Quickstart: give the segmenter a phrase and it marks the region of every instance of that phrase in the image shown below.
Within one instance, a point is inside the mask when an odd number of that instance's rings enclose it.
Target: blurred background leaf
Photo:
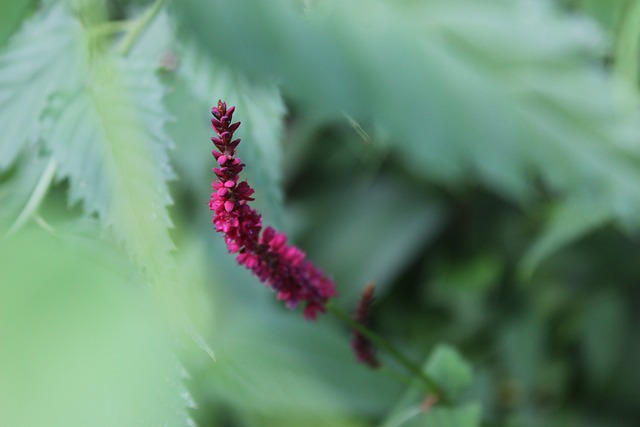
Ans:
[[[44,232],[31,230],[3,242],[0,246],[0,343],[0,410],[2,426],[108,426],[159,425],[188,426],[190,422],[179,386],[182,380],[180,364],[173,355],[172,344],[157,306],[135,271],[114,249],[92,239],[77,236],[53,237]]]
[[[61,7],[42,10],[22,26],[20,30],[0,55],[0,126],[3,130],[3,137],[0,141],[0,171],[7,168],[28,142],[33,150],[35,141],[41,136],[38,119],[45,107],[48,97],[58,90],[63,90],[80,85],[81,56],[83,51],[83,41],[79,23]]]

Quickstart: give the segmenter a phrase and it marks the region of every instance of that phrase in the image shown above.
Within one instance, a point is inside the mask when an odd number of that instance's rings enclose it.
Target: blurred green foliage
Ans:
[[[639,322],[640,128],[637,109],[640,48],[640,3],[636,0],[402,0],[182,0],[4,1],[0,11],[0,427],[119,425],[286,426],[635,426],[640,415],[640,351]],[[265,223],[283,230],[338,282],[338,305],[351,311],[365,282],[376,282],[378,293],[371,326],[419,364],[455,398],[449,406],[429,400],[409,378],[397,378],[393,359],[380,355],[390,370],[376,373],[354,363],[345,326],[326,315],[313,324],[280,306],[270,292],[236,264],[213,229],[206,205],[211,179],[209,108],[220,98],[237,107],[239,151]]]

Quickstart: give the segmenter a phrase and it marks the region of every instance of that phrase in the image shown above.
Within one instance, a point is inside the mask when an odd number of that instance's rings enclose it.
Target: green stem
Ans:
[[[124,56],[128,55],[136,40],[142,32],[143,32],[160,10],[165,0],[156,0],[152,6],[141,16],[136,20],[133,23],[128,31],[125,35],[118,49],[119,53]]]
[[[7,232],[7,236],[11,235],[18,231],[31,216],[36,212],[47,192],[53,179],[57,165],[56,161],[52,157],[48,163],[25,206],[20,213],[18,217]]]
[[[440,402],[444,403],[448,403],[448,399],[440,386],[418,366],[411,361],[401,353],[386,340],[373,332],[365,326],[355,320],[342,310],[331,303],[326,306],[328,311],[349,325],[353,329],[357,330],[369,340],[378,348],[384,351],[393,358],[408,371],[412,373],[422,381],[428,391],[437,395]]]
[[[41,227],[48,232],[53,234],[55,231],[54,227],[49,224],[46,220],[36,213],[33,216],[34,221]]]

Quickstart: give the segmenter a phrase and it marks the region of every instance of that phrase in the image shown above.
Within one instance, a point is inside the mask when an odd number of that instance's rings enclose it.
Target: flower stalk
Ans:
[[[352,318],[352,317],[332,303],[328,303],[326,307],[327,311],[346,323],[353,329],[359,332],[378,348],[386,353],[395,360],[409,372],[419,379],[425,387],[427,391],[437,396],[440,402],[447,404],[448,398],[440,386],[418,366],[405,356],[391,344],[383,338],[362,324]]]

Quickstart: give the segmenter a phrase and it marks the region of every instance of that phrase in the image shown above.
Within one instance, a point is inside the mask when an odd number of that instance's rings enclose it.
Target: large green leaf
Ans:
[[[0,171],[9,166],[28,141],[33,144],[40,135],[38,119],[46,104],[48,97],[57,90],[66,89],[80,85],[80,76],[83,47],[80,26],[63,8],[58,7],[51,9],[45,8],[23,26],[0,55],[0,128],[2,132],[0,139]]]
[[[103,241],[76,237],[54,237],[42,231],[26,230],[4,241],[0,247],[0,377],[0,425],[16,427],[48,426],[52,427],[117,426],[192,426],[180,387],[182,376],[162,314],[137,271],[120,253]]]
[[[195,35],[204,47],[254,78],[277,78],[286,94],[317,113],[332,112],[337,119],[344,110],[357,119],[373,119],[387,143],[401,155],[407,166],[426,178],[452,187],[474,180],[515,201],[530,201],[536,195],[539,179],[562,201],[588,198],[607,208],[604,217],[617,219],[625,228],[640,224],[640,145],[636,142],[640,129],[635,111],[616,99],[615,84],[599,64],[604,51],[601,32],[588,20],[558,13],[549,2],[517,1],[434,0],[425,2],[343,1],[316,2],[303,13],[293,2],[188,0],[179,10],[185,22],[184,31]]]
[[[470,384],[472,377],[472,369],[468,363],[463,358],[455,348],[442,344],[435,348],[426,365],[426,371],[448,394],[451,398],[455,398]]]
[[[117,64],[107,57],[92,63],[91,85],[83,90],[61,93],[55,96],[43,119],[46,124],[46,144],[59,164],[57,177],[69,179],[69,199],[71,203],[82,201],[85,213],[96,213],[103,223],[111,227],[133,257],[153,278],[163,277],[172,267],[170,252],[173,246],[167,230],[171,225],[166,208],[170,200],[166,181],[171,175],[166,153],[168,143],[162,129],[165,117],[161,100],[163,90],[150,68],[126,63]]]

